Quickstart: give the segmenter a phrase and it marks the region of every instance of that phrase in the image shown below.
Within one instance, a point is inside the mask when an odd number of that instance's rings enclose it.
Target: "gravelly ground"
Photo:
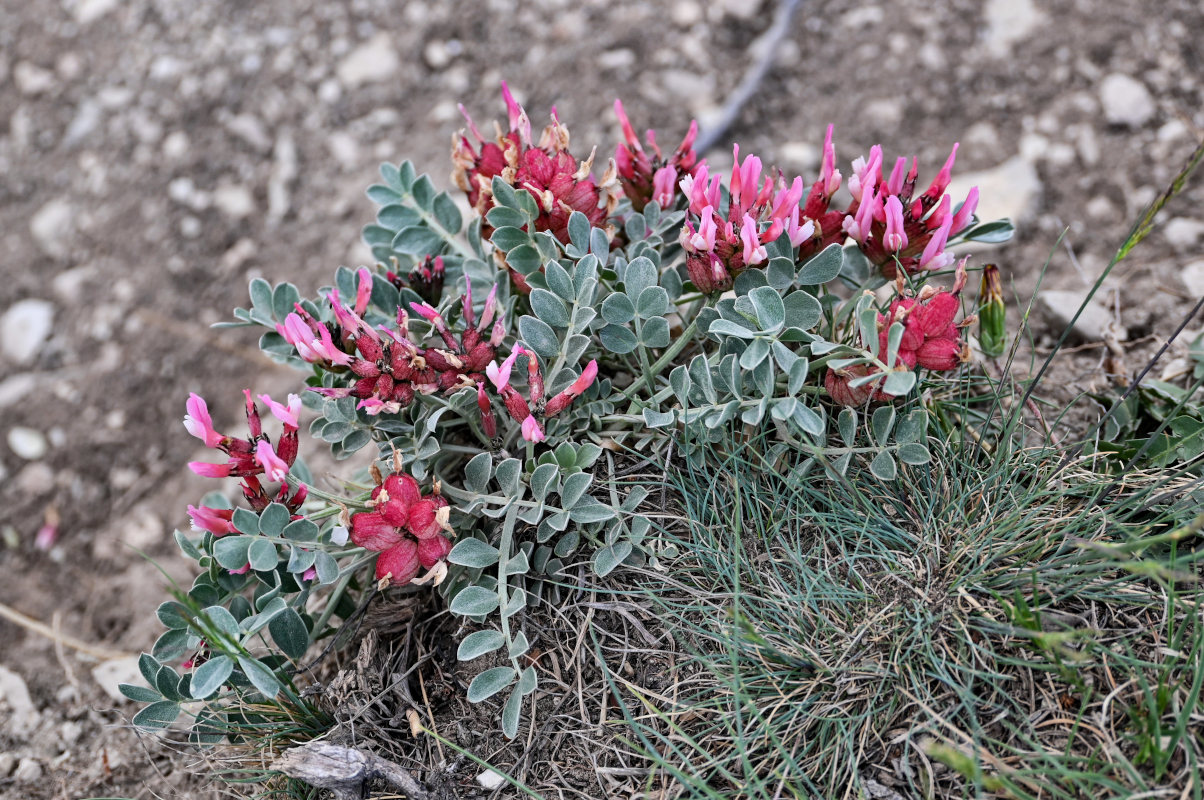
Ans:
[[[182,505],[207,487],[182,469],[196,451],[179,424],[187,391],[204,393],[222,423],[237,423],[238,389],[287,387],[289,376],[258,357],[249,334],[207,330],[243,300],[248,278],[291,279],[307,291],[323,283],[336,265],[363,261],[357,230],[372,214],[362,192],[380,160],[409,157],[447,186],[447,146],[462,100],[481,123],[503,112],[495,87],[505,77],[538,121],[554,102],[583,155],[594,142],[608,152],[617,133],[609,104],[621,95],[637,127],[654,125],[671,145],[693,115],[708,119],[760,48],[773,6],[768,0],[638,2],[261,2],[256,4],[98,0],[28,3],[0,0],[0,527],[1,602],[49,623],[58,610],[62,630],[109,649],[136,652],[153,642],[161,579],[135,548],[179,572],[169,530],[186,522]],[[1163,187],[1200,138],[1203,4],[1196,2],[962,0],[861,4],[806,2],[768,80],[730,134],[747,149],[812,179],[826,123],[836,122],[838,155],[844,164],[878,141],[890,155],[917,153],[930,176],[958,140],[960,173],[979,172],[984,215],[1011,215],[1021,228],[1016,241],[991,255],[1011,272],[1023,300],[1051,251],[1050,286],[1079,290],[1098,275],[1140,209]],[[5,621],[0,624],[0,794],[13,797],[181,796],[185,762],[115,726],[131,712],[98,689],[91,659]],[[1161,230],[1113,275],[1121,321],[1133,339],[1162,335],[1204,290],[1204,192],[1197,188],[1169,208]],[[34,550],[33,536],[49,514],[61,518],[59,543],[48,554]],[[1070,380],[1089,383],[1094,356]]]

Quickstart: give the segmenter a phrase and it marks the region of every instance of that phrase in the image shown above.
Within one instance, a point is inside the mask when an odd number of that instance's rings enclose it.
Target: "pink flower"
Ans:
[[[304,571],[301,577],[302,581],[310,581],[314,580],[317,576],[316,568],[311,566],[311,567]]]
[[[188,467],[196,474],[202,477],[213,478],[223,478],[229,476],[232,468],[231,464],[214,464],[206,462],[189,462]]]
[[[486,375],[500,393],[509,383],[513,366],[517,358],[524,350],[520,347],[516,346],[510,355],[503,362],[500,368],[492,361],[486,368]]]
[[[591,360],[576,380],[565,390],[551,399],[548,403],[545,410],[545,417],[549,418],[556,415],[570,404],[572,400],[584,393],[596,379],[598,368],[596,360]]]
[[[477,381],[477,387],[478,391],[477,398],[478,406],[481,416],[482,426],[486,435],[490,440],[494,439],[497,435],[496,419],[493,413],[491,403],[484,390],[483,382]]]
[[[233,509],[220,509],[204,506],[196,507],[189,505],[187,510],[192,522],[192,526],[195,530],[208,531],[219,537],[228,534],[238,532],[232,522]]]
[[[189,433],[203,441],[207,447],[214,448],[221,443],[223,436],[215,430],[205,400],[195,393],[190,393],[189,399],[186,404],[187,414],[184,420],[184,424]]]
[[[270,480],[276,482],[282,482],[286,479],[289,468],[288,464],[278,456],[268,441],[260,440],[256,443],[255,454],[255,460],[264,470],[266,477]]]
[[[355,310],[356,314],[362,316],[366,311],[370,301],[373,283],[373,277],[371,271],[365,267],[360,267],[357,273],[359,281],[358,282]]]
[[[907,247],[908,239],[904,229],[903,207],[902,203],[896,195],[892,194],[887,199],[885,204],[886,230],[883,239],[883,244],[888,251],[900,251]],[[906,161],[900,158],[900,162]]]
[[[538,422],[534,416],[528,416],[523,422],[521,428],[522,437],[527,441],[535,443],[536,442],[544,441],[546,437]]]
[[[273,415],[287,426],[294,428],[299,428],[299,421],[298,416],[301,409],[301,398],[295,394],[288,394],[287,399],[287,407],[275,401],[268,394],[261,394],[258,398],[267,405]]]
[[[953,254],[943,251],[950,231],[953,218],[947,215],[944,221],[932,236],[921,255],[919,262],[919,269],[934,270],[942,269],[952,264],[955,259]]]
[[[767,261],[767,252],[765,247],[761,245],[758,237],[757,224],[750,215],[745,214],[743,218],[743,224],[740,237],[744,246],[743,256],[745,265],[750,266]]]
[[[47,521],[37,532],[35,538],[34,545],[37,550],[45,552],[50,550],[56,542],[59,534],[59,527],[56,521]]]
[[[677,170],[674,166],[663,166],[653,174],[653,193],[652,198],[661,208],[668,208],[672,206],[676,186]]]
[[[979,200],[979,189],[975,186],[970,189],[965,200],[960,208],[954,216],[950,228],[951,234],[957,234],[966,228],[969,224],[977,207]]]
[[[317,325],[317,333],[296,313],[290,313],[282,324],[277,324],[277,332],[290,344],[296,348],[300,357],[310,363],[328,362],[344,366],[350,363],[352,357],[341,350],[334,344],[329,329],[324,325]]]
[[[240,568],[227,570],[229,574],[236,575],[240,575],[245,574],[249,572],[251,566],[249,562]]]

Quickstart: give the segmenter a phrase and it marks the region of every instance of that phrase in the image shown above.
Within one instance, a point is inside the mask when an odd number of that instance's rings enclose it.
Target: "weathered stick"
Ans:
[[[329,789],[337,800],[363,800],[365,782],[379,778],[412,800],[428,800],[432,795],[404,769],[389,761],[369,753],[325,742],[317,741],[287,750],[271,765],[271,769],[320,789]]]

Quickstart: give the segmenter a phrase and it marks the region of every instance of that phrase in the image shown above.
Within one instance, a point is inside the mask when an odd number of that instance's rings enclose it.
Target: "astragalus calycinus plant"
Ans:
[[[822,482],[853,474],[890,482],[903,469],[925,469],[933,386],[957,379],[972,355],[965,333],[978,310],[962,296],[968,264],[949,249],[962,240],[1003,241],[1012,230],[1006,222],[977,224],[977,190],[960,199],[946,194],[957,148],[924,189],[915,159],[887,163],[879,146],[841,173],[829,127],[818,178],[787,177],[734,146],[734,165],[725,183],[693,149],[695,124],[673,152],[662,151],[651,131],[641,140],[616,101],[622,139],[605,165],[595,149],[579,161],[556,111],[540,134],[503,83],[508,122],[489,138],[471,121],[453,138],[453,180],[472,212],[467,224],[458,202],[409,164],[385,164],[367,195],[381,208],[362,234],[378,263],[335,271],[333,284],[307,299],[290,283],[251,282],[251,307],[236,309],[237,325],[263,326],[262,350],[305,375],[284,404],[260,397],[285,431],[273,445],[247,392],[248,437],[218,433],[201,398],[188,399],[188,430],[227,457],[225,463],[190,465],[201,476],[239,481],[243,499],[232,508],[219,491],[189,510],[195,529],[176,540],[201,569],[192,587],[158,609],[167,630],[141,665],[150,688],[126,687],[131,698],[150,703],[136,718],[143,725],[168,725],[187,706],[201,738],[220,736],[249,703],[306,704],[296,679],[308,651],[380,588],[439,593],[470,630],[458,643],[459,659],[488,662],[466,689],[473,703],[503,694],[502,728],[512,738],[540,680],[516,618],[532,605],[557,602],[557,583],[569,565],[588,562],[599,579],[625,564],[673,570],[641,510],[648,488],[614,488],[614,459],[627,452],[656,458],[673,444],[675,458],[704,459],[731,429],[772,432],[766,462]],[[371,446],[376,462],[338,493],[319,490],[297,456],[301,409],[308,409],[309,431],[342,458]],[[991,348],[1005,336],[994,314]]]

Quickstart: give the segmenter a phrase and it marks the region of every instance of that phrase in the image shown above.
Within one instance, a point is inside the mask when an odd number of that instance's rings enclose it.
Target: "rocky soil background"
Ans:
[[[132,709],[114,690],[136,673],[128,657],[153,643],[165,578],[147,558],[183,579],[170,530],[187,523],[183,505],[212,486],[186,472],[184,462],[202,456],[179,424],[189,390],[208,397],[220,427],[241,430],[239,390],[285,391],[291,376],[260,357],[248,332],[208,330],[244,300],[248,279],[291,280],[310,293],[340,264],[357,265],[368,257],[357,236],[373,209],[362,193],[380,161],[410,158],[446,187],[448,145],[462,100],[480,124],[505,114],[496,87],[505,77],[538,123],[553,103],[572,130],[575,152],[608,154],[618,134],[609,106],[620,95],[637,127],[653,126],[671,147],[694,115],[708,121],[760,52],[774,7],[772,0],[389,2],[90,0],[32,3],[1,0],[0,5],[0,565],[0,603],[45,624],[44,633],[0,619],[0,796],[28,798],[217,796],[187,756],[127,728]],[[957,186],[980,185],[982,217],[1011,216],[1019,226],[1016,241],[990,254],[1011,275],[1025,303],[1046,260],[1051,293],[1036,320],[1038,354],[1102,269],[1140,211],[1164,187],[1201,138],[1204,4],[1186,0],[905,0],[889,3],[805,0],[773,70],[728,137],[787,171],[814,178],[825,125],[834,121],[842,166],[878,141],[889,155],[918,153],[924,179],[960,140]],[[1158,232],[1113,274],[1096,322],[1124,328],[1130,342],[1155,345],[1204,291],[1204,183],[1169,208]],[[1080,359],[1059,381],[1075,389],[1101,384],[1099,331],[1086,327]],[[711,163],[730,165],[730,153],[716,152]]]

